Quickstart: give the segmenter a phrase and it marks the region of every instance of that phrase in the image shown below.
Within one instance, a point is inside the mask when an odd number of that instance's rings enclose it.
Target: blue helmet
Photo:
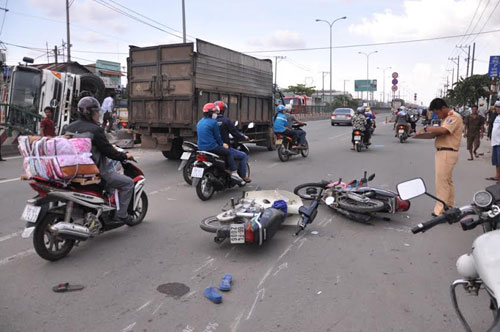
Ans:
[[[282,112],[286,110],[286,107],[284,105],[280,105],[276,107],[276,111],[278,112]]]

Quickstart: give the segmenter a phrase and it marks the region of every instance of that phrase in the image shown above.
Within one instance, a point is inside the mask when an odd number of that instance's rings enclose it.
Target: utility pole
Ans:
[[[350,81],[348,80],[344,80],[344,87],[343,91],[344,99],[343,97],[344,101],[344,106],[346,106],[346,98],[347,100],[346,93],[346,87],[345,89],[346,82]]]
[[[57,45],[55,45],[54,48],[53,52],[54,51],[55,60],[55,64],[59,63],[58,62],[58,52]]]
[[[322,102],[325,103],[325,99],[324,86],[324,80],[325,74],[328,74],[328,72],[322,72]]]
[[[50,62],[49,57],[49,53],[48,42],[46,42],[47,56],[47,63],[49,63]]]
[[[283,56],[275,56],[275,85],[277,88],[277,68],[278,60],[284,59],[287,57]]]
[[[473,75],[474,69],[475,53],[475,41],[473,44],[472,58],[471,67],[471,76]]]
[[[182,13],[183,31],[183,43],[186,43],[186,32],[185,15],[185,0],[182,0]]]
[[[71,55],[70,50],[71,46],[70,37],[70,27],[69,8],[69,0],[66,0],[66,15],[67,41],[67,62],[69,63],[71,60]],[[57,55],[56,58],[57,59]],[[56,61],[57,64],[57,60]]]
[[[449,58],[447,59],[453,62],[453,63],[457,65],[457,82],[456,80],[457,84],[459,80],[459,70],[460,56],[459,56],[455,58]]]
[[[470,55],[470,46],[469,44],[468,49],[467,65],[466,77],[469,77],[469,71]]]

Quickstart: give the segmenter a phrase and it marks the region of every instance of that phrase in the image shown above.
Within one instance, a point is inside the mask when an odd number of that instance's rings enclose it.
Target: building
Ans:
[[[122,88],[121,77],[125,75],[121,72],[121,66],[119,62],[115,62],[103,60],[97,60],[95,64],[86,65],[87,69],[91,70],[91,71],[102,79],[104,83],[106,88],[111,89],[118,89]]]
[[[68,72],[76,74],[84,74],[93,72],[91,71],[87,68],[87,67],[80,64],[74,61],[67,63],[68,62],[56,63],[36,64],[32,64],[28,66],[33,67],[40,69],[43,69],[50,70],[58,72]]]
[[[339,91],[333,90],[334,91],[326,90],[316,90],[312,95],[313,100],[315,105],[320,105],[326,103],[332,103],[335,97],[345,95],[352,99],[352,95],[348,92]]]

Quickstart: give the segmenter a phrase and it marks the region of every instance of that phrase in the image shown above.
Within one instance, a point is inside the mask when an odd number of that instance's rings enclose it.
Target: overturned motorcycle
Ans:
[[[221,243],[228,238],[231,244],[254,244],[261,245],[272,238],[281,225],[295,225],[296,229],[295,234],[297,235],[306,228],[308,224],[312,223],[316,217],[319,200],[308,206],[303,206],[300,197],[290,192],[279,190],[267,190],[263,191],[252,191],[246,192],[242,198],[237,202],[231,198],[229,210],[223,208],[223,212],[215,216],[211,216],[202,220],[200,226],[204,231],[215,234],[214,242]]]
[[[305,183],[295,187],[294,193],[304,200],[320,199],[320,201],[335,211],[351,219],[364,223],[368,223],[375,213],[388,213],[392,214],[406,211],[410,208],[410,202],[406,200],[401,200],[397,193],[387,190],[372,187],[368,187],[368,182],[374,179],[375,173],[367,177],[367,172],[364,172],[364,176],[360,180],[355,179],[348,183],[344,183],[341,178],[337,181],[324,181],[317,183]]]

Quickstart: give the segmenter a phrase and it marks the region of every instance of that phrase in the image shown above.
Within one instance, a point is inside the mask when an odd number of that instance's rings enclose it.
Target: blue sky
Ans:
[[[297,52],[274,51],[329,46],[329,28],[326,23],[314,22],[316,18],[330,20],[347,15],[347,20],[339,20],[333,27],[333,47],[464,34],[467,30],[476,32],[500,29],[500,6],[493,10],[500,1],[462,0],[416,0],[408,1],[386,0],[311,0],[307,1],[255,0],[251,1],[233,0],[186,0],[186,15],[188,39],[200,38],[239,51],[249,52],[270,50],[274,52],[250,54],[259,57],[287,56],[278,63],[278,85],[283,86],[300,83],[322,87],[322,72],[329,72],[329,49]],[[446,59],[460,54],[463,60],[465,54],[454,45],[476,42],[476,54],[475,73],[486,73],[489,56],[500,54],[499,32],[479,36],[418,43],[342,48],[333,50],[333,89],[342,90],[345,82],[347,90],[354,93],[354,79],[366,79],[366,57],[357,53],[379,51],[370,57],[370,78],[379,80],[379,91],[375,95],[381,98],[383,75],[377,67],[393,67],[386,71],[386,95],[390,88],[390,72],[397,71],[400,75],[400,87],[407,96],[417,93],[419,102],[426,104],[439,92],[454,65]],[[182,35],[181,0],[160,1],[102,0],[75,0],[71,7],[71,37],[73,58],[83,64],[102,59],[121,62],[124,67],[129,45],[144,46],[182,42],[182,39],[131,19],[102,6],[102,2],[118,7],[122,5],[158,22],[150,23],[176,35]],[[44,49],[47,42],[50,48],[66,39],[64,0],[0,0],[0,5],[8,8],[0,38],[2,42]],[[24,56],[38,57],[36,63],[47,62],[47,57],[44,50],[30,50],[7,45],[8,64],[18,63]],[[465,75],[466,62],[461,61],[461,74]],[[330,85],[328,75],[325,79],[325,89]]]

